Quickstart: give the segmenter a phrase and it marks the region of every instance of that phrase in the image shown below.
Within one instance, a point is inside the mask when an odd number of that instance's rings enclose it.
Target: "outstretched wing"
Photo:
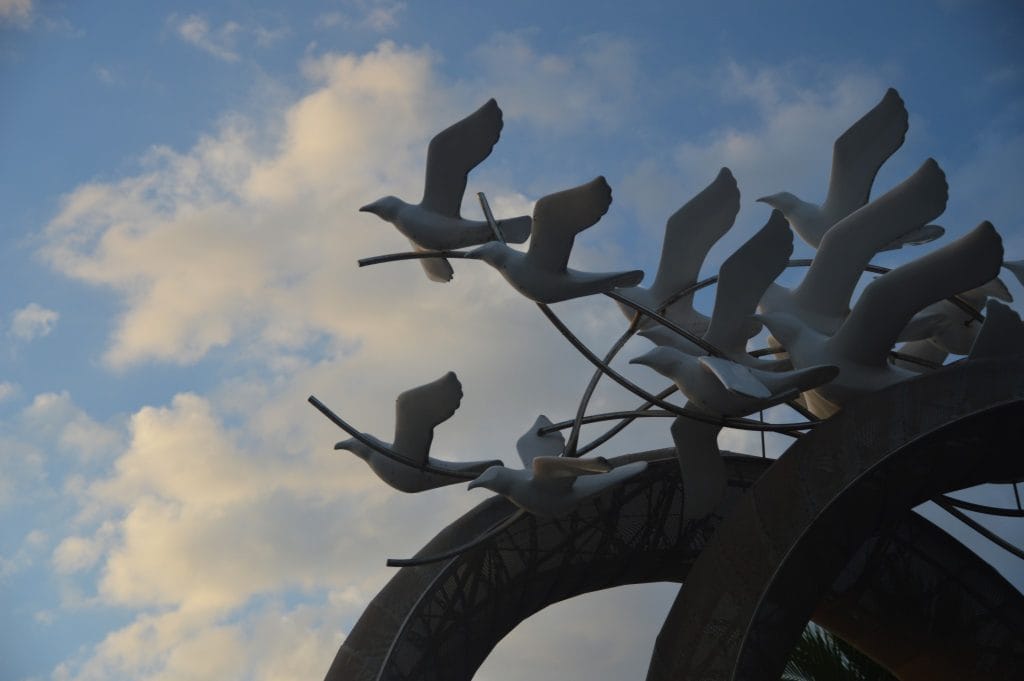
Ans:
[[[933,219],[945,210],[948,194],[948,187],[944,173],[933,159],[928,159],[912,176],[872,202],[860,208],[832,227],[823,237],[812,263],[800,285],[793,292],[794,298],[802,308],[817,314],[833,317],[842,317],[846,313],[851,297],[865,267],[879,250],[902,234]]]
[[[768,287],[786,267],[793,250],[793,235],[783,214],[778,210],[773,210],[769,219],[762,229],[736,250],[723,264],[720,269],[713,314],[704,339],[729,354],[745,353],[751,314],[755,313],[758,304]]]
[[[745,396],[764,399],[772,397],[771,391],[757,378],[751,369],[732,361],[723,358],[707,356],[702,356],[697,359],[702,366],[714,375],[724,388],[733,393]]]
[[[722,168],[714,181],[679,209],[668,219],[657,274],[650,289],[653,299],[661,304],[686,286],[695,282],[708,251],[733,225],[740,206],[740,195],[736,181],[728,168]]]
[[[552,422],[545,415],[539,415],[528,431],[517,440],[516,448],[525,468],[531,466],[533,461],[539,457],[557,457],[564,451],[565,441],[563,436],[558,430],[541,436],[538,432],[540,428],[551,426]]]
[[[458,217],[469,172],[487,157],[498,140],[503,124],[502,113],[493,97],[476,111],[437,134],[431,141],[428,148],[424,194],[421,203],[425,208],[450,217]]]
[[[971,232],[941,248],[892,270],[873,281],[865,288],[852,311],[838,331],[828,342],[839,356],[864,365],[878,366],[886,361],[888,352],[913,315],[928,305],[963,291],[983,285],[998,274],[1003,255],[1002,240],[990,222],[983,222]]]
[[[530,243],[527,254],[527,261],[534,267],[553,273],[560,273],[565,271],[576,234],[597,223],[607,211],[612,201],[611,189],[604,177],[600,176],[588,183],[542,197],[535,203]]]
[[[572,487],[578,476],[602,474],[609,472],[612,468],[604,458],[592,459],[587,459],[550,456],[538,456],[532,460],[532,470],[535,481],[545,486],[557,486],[567,488]]]
[[[875,176],[881,166],[903,143],[908,127],[908,114],[903,101],[895,89],[890,88],[879,103],[836,139],[833,150],[833,159],[827,197],[821,209],[828,221],[833,224],[867,203]]]
[[[463,394],[461,384],[453,372],[449,372],[433,382],[405,391],[396,398],[396,423],[393,450],[421,464],[427,461],[435,426],[450,418],[459,407]]]

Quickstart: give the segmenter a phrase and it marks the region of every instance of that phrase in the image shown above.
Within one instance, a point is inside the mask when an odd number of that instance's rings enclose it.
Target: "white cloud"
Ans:
[[[315,19],[314,26],[319,29],[328,29],[338,27],[373,30],[379,33],[385,33],[397,27],[399,22],[399,16],[406,8],[406,3],[392,0],[344,0],[345,11],[335,10],[323,13]]]
[[[9,382],[5,381],[0,383],[0,403],[7,400],[18,394],[19,390],[19,385]]]
[[[5,23],[10,23],[20,26],[26,26],[30,22],[33,12],[33,0],[0,0],[0,24]]]
[[[234,21],[226,21],[218,27],[213,27],[205,16],[196,13],[183,17],[172,14],[167,20],[167,24],[181,40],[223,61],[235,62],[240,59],[240,43],[243,38],[250,38],[258,47],[268,47],[278,42],[288,34],[288,29],[284,27],[269,28],[262,26],[246,26]]]
[[[20,341],[28,342],[34,339],[47,336],[54,328],[59,318],[59,313],[41,306],[36,303],[31,303],[25,307],[17,310],[13,314],[9,334]]]

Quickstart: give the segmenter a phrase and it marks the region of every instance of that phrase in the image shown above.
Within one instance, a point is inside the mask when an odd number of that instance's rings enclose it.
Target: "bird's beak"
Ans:
[[[648,365],[647,356],[646,354],[634,358],[629,360],[628,364],[644,365]]]
[[[482,486],[482,482],[481,484],[478,479],[472,480],[474,481],[469,482],[467,489],[470,490]]]
[[[336,450],[345,449],[345,441],[339,441],[334,445],[333,449]]]
[[[374,212],[373,208],[374,204],[371,203],[363,206],[359,208],[359,212]]]
[[[760,202],[772,205],[772,197],[770,196],[766,196],[755,199],[756,202]]]

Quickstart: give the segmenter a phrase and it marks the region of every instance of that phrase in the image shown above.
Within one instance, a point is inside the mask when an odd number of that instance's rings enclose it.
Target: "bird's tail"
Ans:
[[[507,242],[517,244],[525,242],[531,234],[532,220],[531,216],[521,216],[497,221]]]

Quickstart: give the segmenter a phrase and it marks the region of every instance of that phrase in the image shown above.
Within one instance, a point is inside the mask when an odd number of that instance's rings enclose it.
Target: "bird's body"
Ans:
[[[349,450],[365,461],[382,480],[394,488],[404,492],[413,493],[465,481],[491,467],[503,465],[499,460],[464,462],[441,461],[428,456],[434,427],[451,417],[459,406],[462,396],[461,385],[453,372],[449,372],[435,381],[403,392],[396,400],[396,420],[394,444],[386,443],[369,434],[362,434],[364,438],[377,445],[376,449],[354,438],[338,442],[334,448]],[[380,450],[394,452],[399,458],[384,453]]]
[[[633,364],[640,364],[650,367],[673,381],[692,404],[710,414],[726,417],[743,416],[796,397],[800,392],[813,388],[834,378],[838,372],[837,367],[825,365],[790,371],[767,371],[751,368],[724,358],[695,357],[670,347],[659,347],[629,361]]]
[[[497,238],[486,221],[468,220],[461,217],[461,206],[469,172],[487,157],[498,140],[503,125],[501,110],[492,98],[476,111],[437,134],[431,141],[428,148],[424,194],[419,204],[411,204],[393,196],[386,196],[362,207],[360,211],[373,213],[396,226],[412,243],[416,250],[440,250],[455,249],[482,244]],[[507,242],[522,243],[529,237],[531,220],[529,215],[498,221]],[[422,259],[421,263],[430,280],[447,281],[454,275],[450,265],[445,259]]]
[[[542,517],[557,517],[571,512],[580,504],[606,491],[643,471],[647,465],[647,461],[637,461],[615,468],[591,460],[560,457],[536,457],[530,469],[511,469],[500,467],[490,468],[469,484],[469,489],[482,487],[502,495],[524,510]]]
[[[896,90],[890,88],[879,103],[837,138],[833,147],[833,156],[827,196],[823,204],[819,205],[805,201],[788,192],[782,192],[757,199],[782,211],[798,235],[811,246],[818,248],[825,235],[833,226],[868,202],[873,182],[880,167],[903,143],[908,127],[908,114],[903,102]],[[898,248],[906,244],[925,243],[941,236],[945,231],[940,227],[919,222],[905,225],[905,230],[880,246],[878,250]]]
[[[483,260],[496,269],[515,289],[528,298],[538,303],[552,303],[608,291],[613,288],[637,285],[642,279],[644,273],[640,270],[602,273],[584,272],[568,269],[567,264],[576,234],[593,225],[606,213],[611,202],[611,190],[603,177],[598,177],[592,182],[567,190],[546,196],[537,201],[533,217],[532,237],[528,251],[524,254],[498,242],[487,243],[469,252],[467,257]]]
[[[757,316],[785,348],[794,366],[799,368],[824,363],[832,364],[840,368],[839,377],[816,390],[826,400],[840,406],[858,397],[918,375],[914,372],[893,365],[888,361],[889,351],[914,314],[931,304],[962,291],[978,287],[993,279],[998,272],[1002,258],[1001,239],[990,223],[985,222],[963,237],[927,255],[905,264],[874,280],[865,288],[853,309],[834,335],[822,333],[794,315],[782,311]]]
[[[646,462],[635,462],[614,469],[604,458],[588,459],[560,457],[565,445],[563,436],[557,431],[542,436],[538,429],[551,425],[550,421],[542,414],[517,442],[517,449],[524,469],[510,469],[502,467],[490,467],[469,484],[469,489],[482,487],[503,495],[522,509],[539,516],[554,517],[571,512],[577,505],[644,470]]]

